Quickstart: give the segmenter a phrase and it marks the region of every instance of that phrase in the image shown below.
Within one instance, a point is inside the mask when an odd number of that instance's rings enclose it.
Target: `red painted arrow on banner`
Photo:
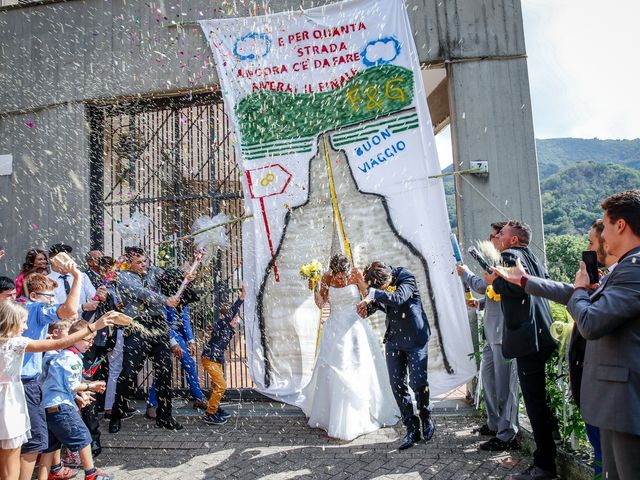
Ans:
[[[275,196],[284,193],[291,180],[292,176],[284,167],[278,164],[274,164],[267,166],[258,168],[251,170],[247,170],[246,173],[251,198],[259,199],[269,247],[273,263],[275,280],[279,283],[279,275],[275,259],[275,254],[274,250],[264,202],[265,197]]]

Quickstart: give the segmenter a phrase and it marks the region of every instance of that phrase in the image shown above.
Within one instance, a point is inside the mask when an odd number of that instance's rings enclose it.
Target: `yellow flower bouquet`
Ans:
[[[323,265],[318,260],[314,259],[311,262],[304,264],[300,267],[299,273],[302,278],[311,282],[312,288],[315,288],[315,284],[321,279],[323,270]]]

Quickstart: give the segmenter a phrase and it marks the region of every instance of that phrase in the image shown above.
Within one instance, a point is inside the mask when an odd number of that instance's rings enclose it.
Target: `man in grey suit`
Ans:
[[[501,451],[516,450],[520,447],[515,437],[518,431],[518,378],[515,363],[512,359],[506,359],[502,353],[502,339],[504,324],[504,318],[499,296],[493,290],[488,288],[490,277],[486,274],[482,277],[477,276],[465,265],[457,265],[457,271],[467,285],[476,292],[486,296],[479,301],[484,307],[483,331],[486,342],[482,351],[481,376],[483,394],[487,415],[487,421],[479,430],[480,434],[495,437],[480,445],[480,449],[488,451]],[[492,232],[489,237],[496,247],[494,239],[506,222],[491,223]],[[474,307],[478,305],[467,302],[469,306]]]
[[[567,306],[569,312],[574,319],[580,333],[587,341],[581,390],[581,412],[586,422],[600,428],[603,463],[603,478],[628,480],[640,478],[640,255],[640,190],[632,190],[610,196],[602,202],[601,207],[605,212],[603,236],[607,253],[620,258],[615,268],[591,294],[587,290],[591,287],[585,265],[582,261]],[[531,283],[523,278],[520,285]]]
[[[587,339],[581,395],[581,406],[583,417],[587,422],[600,428],[603,459],[603,478],[628,480],[640,478],[640,190],[631,190],[610,196],[602,202],[601,207],[605,212],[603,236],[608,253],[619,258],[617,266],[601,283],[592,294],[588,294],[589,280],[585,265],[582,261],[574,283],[575,289],[567,305],[568,311],[575,320],[581,335]]]

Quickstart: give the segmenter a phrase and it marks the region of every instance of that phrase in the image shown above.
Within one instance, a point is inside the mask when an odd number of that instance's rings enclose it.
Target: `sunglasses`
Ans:
[[[53,293],[45,293],[37,292],[34,294],[41,296],[47,297],[50,298],[54,298],[55,296],[55,294]]]

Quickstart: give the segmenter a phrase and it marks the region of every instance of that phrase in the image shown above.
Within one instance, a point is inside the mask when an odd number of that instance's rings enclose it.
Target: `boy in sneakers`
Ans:
[[[70,319],[76,316],[79,303],[79,290],[80,282],[71,286],[70,292],[64,304],[55,304],[53,292],[58,285],[55,281],[40,273],[32,273],[24,278],[23,288],[25,296],[18,300],[28,311],[27,328],[22,335],[36,341],[46,339],[48,324],[64,319]],[[21,447],[21,478],[27,479],[31,478],[38,454],[44,451],[48,445],[48,436],[46,415],[42,401],[42,390],[39,378],[42,372],[42,353],[25,353],[21,375],[31,426],[31,439]],[[60,266],[60,270],[70,274],[74,279],[80,275],[75,264],[71,261]]]
[[[57,353],[48,363],[46,375],[43,382],[44,402],[49,432],[49,445],[41,459],[41,470],[51,466],[54,452],[64,444],[70,451],[79,451],[80,458],[85,474],[85,480],[110,480],[111,476],[95,467],[91,450],[92,439],[89,431],[83,421],[76,404],[76,396],[84,392],[93,392],[102,393],[105,389],[105,381],[83,382],[83,369],[82,356],[90,347],[95,336],[95,331],[72,346]],[[78,320],[69,329],[70,334],[91,326],[85,320]]]
[[[235,332],[238,318],[238,312],[244,300],[246,293],[246,285],[243,284],[240,296],[233,305],[223,304],[220,308],[220,318],[214,323],[209,341],[202,354],[202,363],[211,380],[211,394],[208,404],[207,412],[204,417],[204,422],[211,425],[226,423],[231,415],[220,408],[220,401],[226,389],[224,373],[225,352]]]
[[[66,457],[64,466],[61,457],[61,451],[59,449],[53,452],[52,465],[49,471],[38,472],[38,480],[66,480],[75,477],[77,473],[70,467],[79,468],[79,456],[74,465],[68,465],[68,460]],[[48,331],[48,337],[55,340],[63,338],[68,336],[69,330],[73,321],[71,320],[60,320],[49,324]],[[59,350],[53,350],[45,353],[43,359],[43,379],[46,375],[48,364],[59,352]],[[67,454],[72,453],[67,450]]]

